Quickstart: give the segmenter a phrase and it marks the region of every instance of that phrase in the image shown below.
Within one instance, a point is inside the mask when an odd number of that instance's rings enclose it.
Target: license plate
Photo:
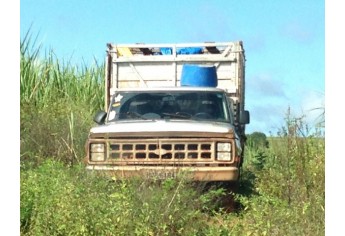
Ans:
[[[176,172],[172,171],[157,171],[151,170],[153,171],[148,171],[146,172],[146,176],[151,179],[163,179],[176,178],[177,174]]]

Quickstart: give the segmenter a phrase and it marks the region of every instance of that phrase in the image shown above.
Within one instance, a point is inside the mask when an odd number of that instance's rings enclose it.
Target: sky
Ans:
[[[282,128],[289,106],[293,117],[297,118],[305,116],[305,121],[312,127],[318,122],[324,108],[325,84],[325,3],[321,0],[287,0],[281,1],[271,0],[261,1],[207,0],[171,1],[137,0],[76,1],[66,0],[21,0],[20,5],[20,37],[23,38],[27,32],[38,36],[38,42],[45,48],[54,51],[58,58],[77,64],[91,64],[95,61],[104,62],[106,43],[183,43],[212,41],[216,42],[243,41],[246,57],[246,109],[250,111],[251,121],[245,133],[260,132],[274,135]]]
[[[311,126],[319,115],[319,107],[326,108],[326,189],[326,235],[335,235],[342,231],[343,219],[337,215],[343,214],[343,201],[345,195],[337,189],[342,185],[344,160],[342,151],[343,139],[338,136],[344,133],[341,103],[344,99],[343,73],[344,37],[342,32],[344,11],[341,1],[305,0],[265,0],[261,1],[251,0],[236,1],[232,0],[180,0],[159,1],[147,0],[105,0],[101,1],[61,0],[20,0],[0,2],[0,22],[2,33],[0,47],[0,67],[2,74],[0,99],[3,110],[0,123],[3,133],[0,138],[4,148],[2,153],[3,167],[0,180],[2,189],[7,191],[1,196],[0,235],[6,235],[10,232],[15,232],[19,235],[20,214],[19,207],[20,196],[19,179],[20,134],[19,83],[20,71],[20,57],[19,48],[20,40],[31,28],[31,33],[38,36],[39,41],[44,48],[51,49],[60,58],[78,63],[91,63],[104,60],[106,43],[135,43],[139,42],[152,43],[179,43],[213,41],[243,41],[246,52],[246,107],[251,113],[251,122],[247,127],[247,133],[254,132],[275,133],[283,124],[289,106],[296,116],[305,115]]]

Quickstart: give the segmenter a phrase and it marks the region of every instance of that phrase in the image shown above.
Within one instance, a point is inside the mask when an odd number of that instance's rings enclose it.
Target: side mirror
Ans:
[[[104,124],[106,116],[107,116],[107,113],[103,111],[99,111],[99,113],[98,111],[94,117],[93,121],[100,125],[103,124]]]
[[[245,110],[244,110],[240,112],[239,123],[242,124],[249,124],[250,122],[250,115],[249,111]]]

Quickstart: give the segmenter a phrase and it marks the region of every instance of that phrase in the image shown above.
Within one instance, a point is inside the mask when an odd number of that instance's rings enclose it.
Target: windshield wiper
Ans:
[[[189,119],[191,118],[191,114],[184,112],[177,112],[175,113],[162,113],[162,115],[172,117],[178,118]]]
[[[144,117],[138,113],[134,112],[127,112],[125,113],[127,117],[134,118],[139,118],[143,120],[147,120],[148,119]]]

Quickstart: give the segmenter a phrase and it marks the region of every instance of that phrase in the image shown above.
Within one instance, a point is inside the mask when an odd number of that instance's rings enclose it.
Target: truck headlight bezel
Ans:
[[[105,145],[104,143],[91,143],[90,146],[90,160],[93,161],[105,161],[106,154],[106,150]]]
[[[218,142],[217,145],[217,149],[216,156],[217,160],[222,161],[231,161],[232,159],[232,151],[231,153],[232,148],[231,145],[233,145],[229,142]]]

